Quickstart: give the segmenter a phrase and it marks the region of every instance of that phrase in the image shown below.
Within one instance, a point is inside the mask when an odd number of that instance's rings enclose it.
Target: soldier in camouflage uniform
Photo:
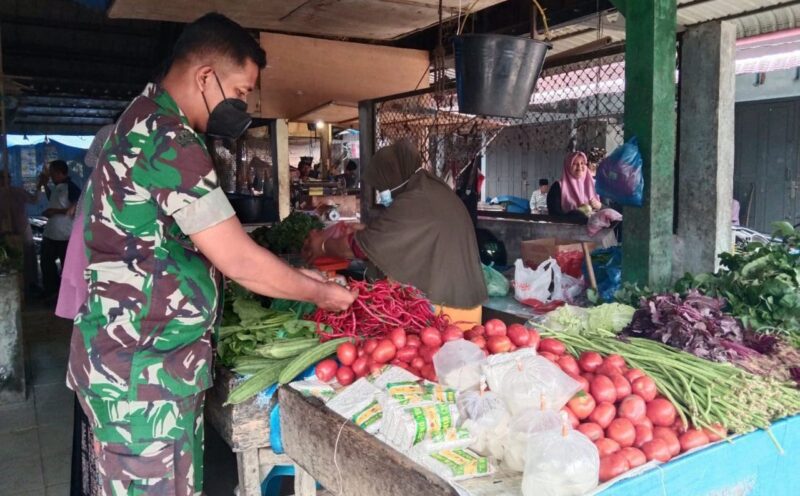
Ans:
[[[104,147],[86,193],[83,207],[87,258],[88,299],[75,319],[67,379],[92,423],[98,445],[98,463],[105,495],[194,495],[203,493],[203,392],[212,385],[212,338],[218,307],[220,271],[254,291],[266,295],[312,301],[325,308],[344,309],[354,300],[346,290],[295,271],[248,239],[220,187],[200,131],[236,139],[249,124],[243,101],[266,62],[264,52],[247,32],[225,17],[212,13],[188,25],[174,49],[171,66],[161,84],[149,84],[124,112]]]

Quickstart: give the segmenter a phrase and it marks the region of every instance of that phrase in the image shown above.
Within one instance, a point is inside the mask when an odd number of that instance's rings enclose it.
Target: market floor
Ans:
[[[28,386],[28,399],[24,402],[0,405],[0,496],[68,496],[70,478],[74,395],[64,384],[71,327],[71,322],[55,317],[51,306],[29,301],[23,314],[23,326]],[[206,494],[210,496],[222,496],[233,495],[237,476],[235,457],[214,430],[207,427],[206,438],[205,476]]]

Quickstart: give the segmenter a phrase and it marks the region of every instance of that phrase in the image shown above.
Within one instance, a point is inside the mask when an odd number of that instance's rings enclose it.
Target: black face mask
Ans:
[[[247,112],[247,104],[240,99],[226,98],[218,77],[215,72],[214,75],[224,99],[211,110],[203,93],[204,102],[209,112],[209,117],[206,132],[209,136],[233,139],[237,139],[244,133],[251,123],[252,119]]]

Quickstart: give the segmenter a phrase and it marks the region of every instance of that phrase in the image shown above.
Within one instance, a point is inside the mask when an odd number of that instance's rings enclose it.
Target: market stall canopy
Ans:
[[[210,11],[216,11],[228,16],[247,28],[326,37],[379,40],[392,40],[438,23],[438,0],[340,0],[333,2],[326,0],[238,0],[234,2],[218,0],[116,0],[109,10],[109,17],[157,20],[177,22],[189,22]],[[474,2],[463,0],[443,0],[444,19],[457,16],[459,12],[471,7],[474,12],[502,2],[504,0],[478,0]]]
[[[429,55],[427,51],[407,49],[269,33],[261,33],[261,45],[267,51],[268,66],[261,74],[261,116],[269,118],[287,118],[295,121],[306,122],[322,121],[330,123],[340,123],[358,118],[357,102],[364,100],[428,87]]]

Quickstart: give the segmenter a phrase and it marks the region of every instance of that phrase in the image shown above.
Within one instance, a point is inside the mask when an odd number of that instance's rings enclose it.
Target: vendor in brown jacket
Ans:
[[[382,211],[361,230],[354,230],[349,236],[328,239],[319,231],[312,232],[304,245],[304,253],[310,261],[322,256],[367,259],[389,278],[402,283],[412,285],[423,291],[434,304],[441,305],[454,321],[480,321],[480,307],[487,297],[474,228],[464,205],[450,187],[423,167],[419,153],[410,141],[403,140],[378,151],[363,172],[363,181],[379,192],[379,204],[383,206]]]

